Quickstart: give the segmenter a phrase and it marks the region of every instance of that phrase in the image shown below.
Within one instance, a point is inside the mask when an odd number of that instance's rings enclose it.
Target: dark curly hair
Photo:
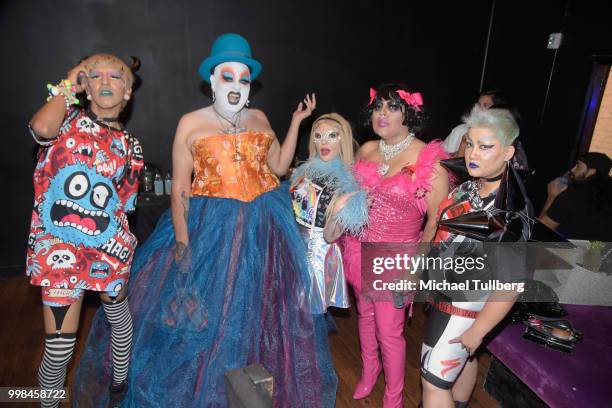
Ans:
[[[589,152],[580,156],[577,160],[586,164],[587,168],[596,170],[595,174],[589,178],[588,188],[585,188],[589,197],[588,201],[590,205],[589,212],[595,215],[604,215],[612,213],[612,178],[608,175],[612,166],[612,160],[606,154],[597,152]]]
[[[405,85],[396,83],[380,84],[376,89],[376,97],[372,102],[363,109],[364,119],[364,126],[371,127],[371,116],[375,106],[383,100],[392,101],[401,105],[404,116],[403,124],[407,126],[410,131],[417,133],[425,128],[429,117],[428,113],[422,105],[418,111],[411,105],[405,102],[400,96],[397,91],[401,90],[412,93]]]
[[[492,88],[481,91],[478,95],[478,99],[483,96],[490,96],[492,100],[494,105],[507,105],[507,102],[505,97],[502,91],[498,88]]]

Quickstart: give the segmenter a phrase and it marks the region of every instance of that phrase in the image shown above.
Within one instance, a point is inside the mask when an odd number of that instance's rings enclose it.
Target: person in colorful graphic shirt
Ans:
[[[292,174],[290,191],[295,218],[308,249],[311,278],[312,280],[310,296],[320,298],[310,302],[315,314],[324,313],[329,306],[344,308],[348,307],[348,297],[339,248],[332,243],[343,233],[347,231],[355,235],[360,234],[368,219],[367,194],[360,188],[351,171],[356,143],[353,138],[350,124],[343,117],[336,113],[323,114],[315,120],[311,129],[309,147],[310,158],[299,166]],[[294,116],[289,132],[296,131],[299,124],[304,118],[295,116],[300,113],[299,109]]]
[[[81,306],[85,290],[99,292],[104,310],[112,329],[113,373],[111,395],[120,396],[127,378],[132,334],[132,325],[126,294],[130,265],[137,241],[129,229],[126,212],[134,210],[138,186],[138,176],[143,164],[142,150],[138,141],[124,129],[118,117],[130,99],[134,80],[132,69],[137,68],[138,60],[131,68],[114,55],[96,54],[83,60],[56,86],[48,85],[49,97],[46,104],[37,111],[30,123],[31,134],[39,145],[38,162],[34,172],[34,202],[27,254],[27,271],[31,284],[41,286],[45,329],[45,348],[38,374],[40,387],[47,389],[61,388],[65,382],[66,369],[75,345]],[[84,109],[75,94],[86,92],[88,103]],[[42,406],[58,406],[57,401],[43,401]]]
[[[290,190],[295,217],[303,240],[307,248],[309,272],[311,281],[309,294],[315,328],[321,333],[317,336],[319,350],[331,359],[331,354],[327,337],[326,311],[328,307],[349,308],[348,291],[339,247],[333,242],[346,230],[357,235],[367,222],[368,217],[367,194],[361,190],[351,171],[356,143],[353,138],[350,124],[338,113],[329,113],[321,116],[314,121],[310,134],[309,148],[310,158],[293,172]],[[296,138],[300,122],[310,115],[311,109],[302,110],[300,105],[293,115],[289,133],[294,133]],[[337,377],[332,368],[325,380],[334,386],[328,388],[332,396],[324,399],[333,408]],[[305,102],[308,107],[314,109],[316,101],[313,96],[306,98]]]

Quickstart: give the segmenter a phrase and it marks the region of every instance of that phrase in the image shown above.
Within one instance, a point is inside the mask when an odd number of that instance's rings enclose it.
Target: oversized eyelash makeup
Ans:
[[[247,85],[251,83],[250,74],[250,73],[247,69],[240,74],[240,78],[239,82],[244,85]]]
[[[123,72],[119,71],[113,71],[108,74],[112,79],[124,80],[122,81],[125,82],[124,75],[123,77]],[[91,70],[88,76],[91,79],[96,79],[100,78],[102,74],[97,70],[93,70],[92,72]]]
[[[400,105],[394,102],[392,102],[388,104],[388,109],[391,111],[395,111],[400,110]]]
[[[489,150],[495,147],[495,145],[493,144],[488,144],[478,143],[478,147],[482,150]],[[474,148],[474,144],[471,141],[467,140],[466,141],[466,148]]]
[[[227,68],[223,70],[222,70],[220,74],[221,80],[225,82],[234,82],[236,75],[234,71],[228,68]],[[243,85],[248,85],[251,83],[249,70],[242,72],[239,77],[239,83]]]
[[[392,112],[395,112],[401,110],[401,104],[398,103],[391,100],[387,102],[387,109]],[[382,110],[384,106],[384,102],[382,101],[378,101],[374,106],[373,110],[377,112],[383,111]]]

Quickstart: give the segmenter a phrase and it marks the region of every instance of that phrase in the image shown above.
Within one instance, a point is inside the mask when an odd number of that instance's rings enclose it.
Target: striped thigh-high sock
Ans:
[[[51,334],[45,336],[45,346],[43,356],[38,373],[39,386],[44,389],[58,389],[63,387],[65,380],[68,364],[72,355],[76,341],[76,333],[61,333],[59,334]],[[60,402],[59,400],[41,400],[41,407],[45,408],[58,407]]]
[[[111,340],[113,363],[113,372],[112,385],[115,386],[122,384],[126,379],[128,374],[130,355],[132,345],[133,327],[132,321],[128,305],[127,297],[122,300],[114,303],[101,302],[107,319],[111,326]]]

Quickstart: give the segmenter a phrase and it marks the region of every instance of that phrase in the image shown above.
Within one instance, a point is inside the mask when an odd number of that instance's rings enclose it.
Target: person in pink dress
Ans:
[[[362,285],[361,264],[361,242],[394,242],[409,243],[428,242],[434,237],[436,226],[436,213],[440,202],[448,193],[448,177],[446,171],[439,165],[439,160],[448,158],[439,140],[427,144],[414,136],[424,127],[427,117],[420,93],[411,93],[403,86],[395,84],[386,84],[370,90],[370,100],[366,110],[368,123],[380,139],[367,142],[357,152],[354,170],[357,181],[367,192],[370,200],[369,223],[360,236],[345,236],[343,242],[347,281],[353,286],[357,303],[360,344],[363,367],[361,377],[355,388],[353,399],[362,399],[370,394],[380,373],[384,370],[386,384],[383,402],[383,408],[403,407],[403,393],[406,345],[403,330],[405,319],[405,306],[396,307],[391,296],[382,297],[366,284]],[[378,356],[379,347],[382,355],[382,364]]]

